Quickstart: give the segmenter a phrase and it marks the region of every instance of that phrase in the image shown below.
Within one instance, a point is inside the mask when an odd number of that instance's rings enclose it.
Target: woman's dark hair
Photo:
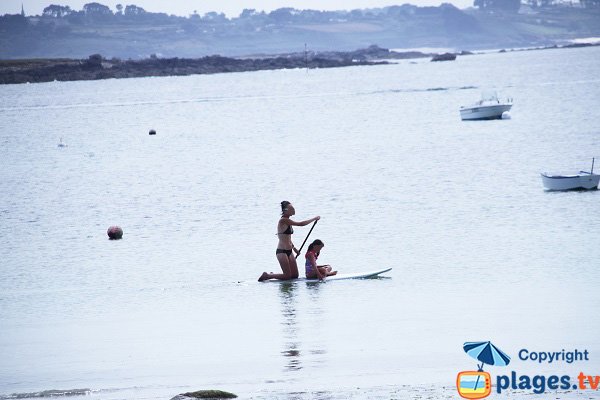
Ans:
[[[310,251],[312,251],[313,247],[317,245],[324,246],[324,243],[319,239],[315,239],[308,247],[307,252]]]
[[[285,211],[288,206],[288,205],[292,204],[288,201],[282,201],[281,204],[282,214]]]

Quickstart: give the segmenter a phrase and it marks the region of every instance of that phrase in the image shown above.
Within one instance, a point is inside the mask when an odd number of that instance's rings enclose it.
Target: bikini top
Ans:
[[[290,235],[294,233],[292,226],[290,225],[288,225],[287,229],[284,231],[280,233],[277,234],[280,234]]]

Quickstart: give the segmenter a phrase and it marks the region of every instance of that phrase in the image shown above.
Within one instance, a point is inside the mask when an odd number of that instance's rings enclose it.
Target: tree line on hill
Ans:
[[[362,22],[396,22],[416,17],[425,17],[437,13],[440,8],[453,13],[459,24],[463,22],[459,10],[448,4],[444,4],[440,7],[419,7],[409,4],[379,8],[332,11],[308,10],[299,10],[289,7],[281,8],[268,12],[245,8],[238,17],[227,18],[224,13],[210,12],[201,15],[195,12],[187,17],[150,12],[134,4],[127,5],[117,4],[115,12],[107,6],[97,2],[86,3],[81,10],[75,10],[67,6],[52,4],[43,9],[42,15],[27,18],[24,14],[6,14],[0,17],[0,33],[22,33],[28,31],[37,31],[41,34],[53,33],[62,36],[68,35],[73,27],[100,24],[104,25],[117,24],[165,24],[176,23],[180,25],[184,33],[230,31],[244,32],[269,31],[274,27],[289,24],[306,24]],[[482,11],[516,13],[524,3],[535,9],[545,9],[574,4],[572,0],[474,0],[474,6]],[[600,0],[579,0],[581,8],[600,9]]]
[[[42,15],[57,18],[62,18],[70,16],[81,17],[85,16],[99,18],[113,16],[134,18],[150,14],[167,15],[163,13],[149,13],[144,9],[135,5],[127,5],[117,4],[115,13],[108,6],[95,2],[84,4],[82,11],[74,11],[68,6],[64,6],[52,4],[45,8]],[[254,9],[244,9],[238,19],[259,18],[263,19],[268,16],[275,20],[284,20],[305,19],[309,19],[335,16],[341,13],[347,17],[359,19],[377,11],[356,9],[346,13],[338,11],[297,10],[288,7],[275,10],[269,13],[258,12]],[[517,12],[523,3],[534,8],[549,8],[561,6],[573,6],[573,1],[555,0],[474,0],[473,5],[481,9],[494,10],[502,10],[510,12]],[[223,13],[209,12],[202,17],[195,11],[189,18],[200,18],[212,21],[224,21],[228,19]],[[585,8],[600,8],[600,0],[580,0],[580,5]],[[385,7],[389,10],[400,6]]]
[[[568,0],[474,0],[476,8],[461,10],[448,3],[435,7],[420,7],[408,4],[376,8],[330,11],[302,10],[286,7],[268,12],[245,8],[238,16],[228,18],[224,13],[208,12],[201,15],[196,11],[185,17],[148,11],[134,4],[116,4],[116,10],[97,2],[86,3],[80,11],[55,3],[44,8],[41,15],[26,16],[24,12],[0,16],[0,59],[23,58],[81,57],[100,52],[110,57],[141,58],[154,54],[169,57],[195,57],[213,54],[232,55],[271,54],[294,51],[308,43],[315,50],[348,50],[377,44],[390,48],[441,47],[461,49],[492,48],[516,46],[546,45],[553,40],[573,36],[590,37],[600,35],[600,0],[581,0],[575,5]],[[516,13],[524,4],[538,12]]]
[[[78,11],[66,6],[52,4],[44,8],[41,17],[52,18],[63,18],[75,24],[87,21],[99,22],[122,21],[139,21],[177,19],[183,18],[208,22],[246,21],[251,20],[276,23],[287,22],[329,22],[337,20],[352,21],[358,21],[387,16],[392,17],[409,9],[418,8],[408,4],[378,8],[343,11],[298,10],[289,7],[279,8],[268,13],[254,9],[244,9],[238,17],[228,18],[224,13],[208,12],[201,16],[196,11],[188,17],[181,17],[164,13],[158,13],[148,12],[143,8],[133,4],[127,5],[117,4],[114,12],[107,6],[97,2],[84,4],[83,9]],[[522,4],[535,8],[548,8],[564,6],[572,6],[576,4],[571,0],[474,0],[473,5],[481,10],[499,10],[507,12],[517,12]],[[586,8],[600,8],[600,0],[578,0],[579,6]],[[6,13],[5,18],[11,15]],[[421,7],[425,9],[430,7]]]

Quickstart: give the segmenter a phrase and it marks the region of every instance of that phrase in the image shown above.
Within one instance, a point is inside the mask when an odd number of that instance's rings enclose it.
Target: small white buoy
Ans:
[[[511,119],[511,115],[508,111],[504,111],[506,112],[503,112],[501,118],[504,119]]]

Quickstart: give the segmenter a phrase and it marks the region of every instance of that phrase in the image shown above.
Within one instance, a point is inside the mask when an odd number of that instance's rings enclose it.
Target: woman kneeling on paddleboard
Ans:
[[[320,215],[307,220],[298,222],[292,220],[289,218],[295,214],[295,209],[289,201],[281,201],[282,215],[277,224],[277,234],[279,241],[276,251],[276,256],[282,270],[283,274],[277,274],[264,272],[257,280],[262,281],[269,279],[289,280],[298,278],[299,274],[296,259],[292,254],[293,250],[298,256],[299,252],[292,242],[293,226],[305,226],[314,221],[319,221]]]
[[[322,280],[327,276],[337,275],[337,271],[332,271],[330,264],[322,265],[317,265],[317,260],[323,247],[324,247],[324,243],[320,240],[316,238],[309,246],[305,255],[306,260],[305,267],[306,278],[311,279],[318,279]]]

